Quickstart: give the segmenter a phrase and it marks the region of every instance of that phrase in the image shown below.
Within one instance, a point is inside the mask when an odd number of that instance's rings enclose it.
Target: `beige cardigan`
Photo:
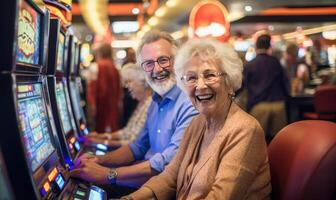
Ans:
[[[230,199],[235,200],[246,199],[261,200],[270,198],[271,187],[270,182],[270,175],[267,154],[267,149],[264,138],[264,132],[256,120],[233,103],[230,109],[227,119],[223,128],[215,137],[196,163],[192,163],[194,154],[201,144],[200,139],[205,130],[205,117],[202,115],[195,117],[186,131],[177,154],[172,161],[161,174],[150,179],[143,187],[146,187],[153,191],[157,199],[208,199],[225,200]],[[191,174],[186,173],[186,169],[189,164],[193,166]],[[136,192],[139,194],[145,190],[141,189]]]

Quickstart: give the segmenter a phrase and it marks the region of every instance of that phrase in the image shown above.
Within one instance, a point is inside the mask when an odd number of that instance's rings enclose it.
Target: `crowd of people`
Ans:
[[[96,53],[98,70],[97,80],[90,82],[88,90],[88,102],[92,107],[96,131],[89,134],[84,140],[86,145],[104,144],[115,150],[103,155],[84,154],[79,158],[71,175],[96,184],[104,185],[110,197],[126,199],[270,199],[271,190],[270,175],[267,153],[267,144],[281,128],[287,124],[285,103],[290,94],[295,90],[293,85],[297,79],[305,83],[309,77],[308,65],[304,70],[297,58],[297,47],[288,44],[284,59],[280,60],[272,55],[271,36],[267,34],[261,34],[256,41],[256,57],[244,64],[230,44],[225,44],[210,38],[202,39],[192,39],[181,46],[167,33],[153,29],[144,35],[136,52],[131,49],[127,50],[128,54],[119,72],[114,66],[112,58],[112,49],[110,45],[100,47]],[[243,93],[247,94],[246,105],[240,107],[235,97]],[[127,98],[129,94],[135,100],[132,104]]]

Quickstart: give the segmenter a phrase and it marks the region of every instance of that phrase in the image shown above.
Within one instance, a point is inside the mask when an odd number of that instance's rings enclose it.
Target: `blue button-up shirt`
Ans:
[[[136,140],[130,144],[130,147],[136,160],[149,160],[152,168],[159,172],[162,172],[167,164],[172,160],[176,153],[183,135],[185,129],[189,124],[194,116],[198,114],[197,110],[193,106],[186,95],[175,85],[162,99],[158,94],[154,93],[152,102],[149,108],[145,125],[143,129],[139,134]]]

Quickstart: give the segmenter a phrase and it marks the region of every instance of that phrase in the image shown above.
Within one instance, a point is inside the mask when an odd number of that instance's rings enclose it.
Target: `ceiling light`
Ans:
[[[332,25],[330,25],[318,27],[305,30],[301,30],[303,35],[309,35],[323,32],[324,31],[335,31],[336,29],[336,25],[334,24]],[[297,32],[296,30],[295,32],[294,32],[283,34],[284,39],[288,40],[291,39],[296,38]]]
[[[145,9],[149,8],[150,6],[150,2],[146,1],[144,1],[143,6]]]
[[[138,21],[116,21],[112,23],[112,28],[113,32],[118,34],[119,33],[129,33],[138,31],[139,27],[139,25]]]
[[[222,25],[218,23],[213,22],[208,26],[199,27],[195,30],[195,34],[199,37],[204,37],[210,35],[214,37],[218,37],[224,35],[226,32],[226,28]]]
[[[177,0],[169,0],[166,2],[166,6],[169,7],[175,7],[177,4]]]
[[[152,17],[148,20],[148,24],[152,26],[156,26],[158,23],[158,18],[156,17]]]
[[[140,9],[136,7],[137,8],[133,8],[132,11],[133,14],[136,15],[140,13]]]
[[[336,31],[324,31],[323,33],[322,31],[322,35],[325,39],[332,40],[336,40]]]
[[[164,6],[160,7],[160,8],[156,10],[155,15],[158,17],[163,17],[165,15],[166,11],[166,7]]]
[[[142,30],[144,33],[149,31],[151,28],[149,25],[144,25],[142,28]]]
[[[251,12],[253,10],[252,6],[248,5],[247,4],[244,8],[246,12]]]
[[[124,59],[125,58],[127,54],[125,50],[118,50],[116,53],[116,57],[119,59]]]
[[[242,18],[243,16],[244,18],[244,16],[243,12],[239,11],[233,11],[232,13],[231,11],[228,17],[228,19],[230,22],[238,20]]]
[[[130,47],[135,48],[138,44],[139,43],[135,40],[113,40],[112,43],[112,47],[115,48],[126,48]]]

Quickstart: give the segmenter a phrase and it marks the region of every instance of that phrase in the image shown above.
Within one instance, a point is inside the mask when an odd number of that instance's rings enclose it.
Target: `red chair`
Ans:
[[[336,200],[336,123],[327,121],[313,120],[306,120],[297,122],[289,125],[281,130],[272,141],[268,147],[268,151],[271,174],[272,190],[272,200]]]
[[[334,85],[326,85],[322,86],[318,86],[314,95],[314,104],[315,112],[305,113],[304,114],[304,118],[309,119],[316,119],[327,120],[336,121],[336,86]]]

